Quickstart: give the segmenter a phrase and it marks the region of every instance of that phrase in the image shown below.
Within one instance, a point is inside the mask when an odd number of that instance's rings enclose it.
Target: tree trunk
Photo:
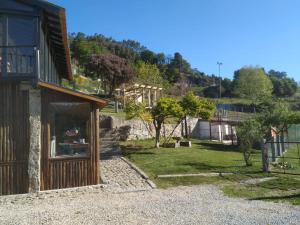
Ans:
[[[155,136],[155,147],[158,148],[160,147],[160,136],[161,126],[162,124],[158,122],[157,123],[157,124],[154,123],[156,133]]]
[[[185,123],[184,121],[185,125],[185,138],[188,139],[189,137],[188,130],[187,117],[186,115],[184,119]]]
[[[246,166],[252,166],[252,163],[250,158],[251,156],[251,150],[247,149],[246,151],[246,148],[243,152],[244,160],[245,160]]]
[[[269,159],[268,152],[267,143],[265,143],[265,139],[262,143],[262,160],[263,172],[268,173],[269,171]]]
[[[177,123],[177,124],[170,134],[169,135],[165,140],[164,144],[169,142],[169,141],[172,137],[173,134],[178,126],[181,124],[182,120],[181,121]]]

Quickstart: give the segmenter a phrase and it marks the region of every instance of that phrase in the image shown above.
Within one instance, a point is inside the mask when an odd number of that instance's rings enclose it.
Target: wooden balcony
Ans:
[[[28,80],[38,78],[39,72],[39,52],[35,46],[0,46],[0,80]]]

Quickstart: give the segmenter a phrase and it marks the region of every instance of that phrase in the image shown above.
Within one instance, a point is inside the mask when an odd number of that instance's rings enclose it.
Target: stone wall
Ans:
[[[147,139],[155,137],[155,131],[154,127],[152,123],[148,124],[144,124],[143,121],[136,119],[130,120],[126,120],[122,118],[111,116],[101,116],[102,127],[113,129],[118,129],[121,139],[122,140],[126,140]],[[235,127],[232,127],[224,122],[220,125],[219,123],[211,123],[207,121],[203,121],[196,118],[187,118],[189,137],[197,139],[209,140],[209,139],[222,141],[228,136],[233,134],[235,137],[236,131]],[[169,136],[172,131],[176,125],[174,124],[165,124],[161,131],[161,135]],[[175,130],[172,136],[175,137],[182,137],[184,134],[184,123],[181,123]]]
[[[153,124],[152,123],[146,124],[142,121],[137,119],[130,120],[126,120],[121,118],[111,116],[110,119],[106,116],[106,121],[110,120],[111,125],[110,129],[116,129],[119,131],[121,140],[130,140],[143,139],[147,139],[151,138],[155,136],[155,129]],[[192,138],[197,136],[197,132],[196,132],[198,124],[198,119],[194,118],[189,118],[188,121],[188,128]],[[176,124],[166,124],[162,127],[161,134],[163,136],[169,136],[173,130],[176,126]],[[182,137],[182,134],[183,124],[179,124],[173,133],[172,137]]]
[[[41,147],[41,94],[40,90],[29,89],[29,108],[30,140],[30,144],[28,162],[29,187],[29,192],[36,192],[40,191],[40,169]]]

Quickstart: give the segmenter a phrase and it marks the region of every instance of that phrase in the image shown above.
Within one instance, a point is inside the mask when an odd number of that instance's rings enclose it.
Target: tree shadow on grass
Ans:
[[[152,148],[146,148],[142,146],[121,146],[121,148],[122,154],[126,156],[129,155],[133,154],[138,155],[152,155],[155,153],[147,151],[144,150],[149,150]]]
[[[233,165],[227,166],[215,165],[211,165],[204,163],[185,163],[181,165],[192,167],[197,170],[202,171],[202,170],[206,171],[215,172],[235,172],[239,169],[244,168],[248,168],[244,165]]]
[[[220,143],[204,142],[201,142],[197,143],[193,143],[193,145],[197,145],[203,149],[215,151],[230,152],[241,152],[238,146],[226,145]]]
[[[251,198],[248,200],[290,200],[288,199],[292,200],[291,199],[299,198],[299,202],[300,200],[300,194],[293,194],[289,195],[281,196],[277,196],[261,197]]]

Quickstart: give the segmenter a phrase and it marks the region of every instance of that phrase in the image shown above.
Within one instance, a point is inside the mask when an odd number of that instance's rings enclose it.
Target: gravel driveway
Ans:
[[[300,207],[283,204],[278,204],[259,201],[251,201],[229,198],[222,195],[218,187],[210,185],[204,185],[202,186],[180,187],[163,190],[158,189],[140,192],[135,192],[113,193],[101,188],[94,189],[92,188],[79,191],[48,193],[37,196],[28,195],[24,195],[16,197],[0,197],[0,225],[11,224],[15,225],[20,224],[40,225],[45,224],[71,225],[82,224],[88,225],[91,224],[112,225],[123,224],[138,225],[149,224],[153,225],[168,224],[172,225],[211,224],[261,224],[265,225],[270,224],[300,224]]]

